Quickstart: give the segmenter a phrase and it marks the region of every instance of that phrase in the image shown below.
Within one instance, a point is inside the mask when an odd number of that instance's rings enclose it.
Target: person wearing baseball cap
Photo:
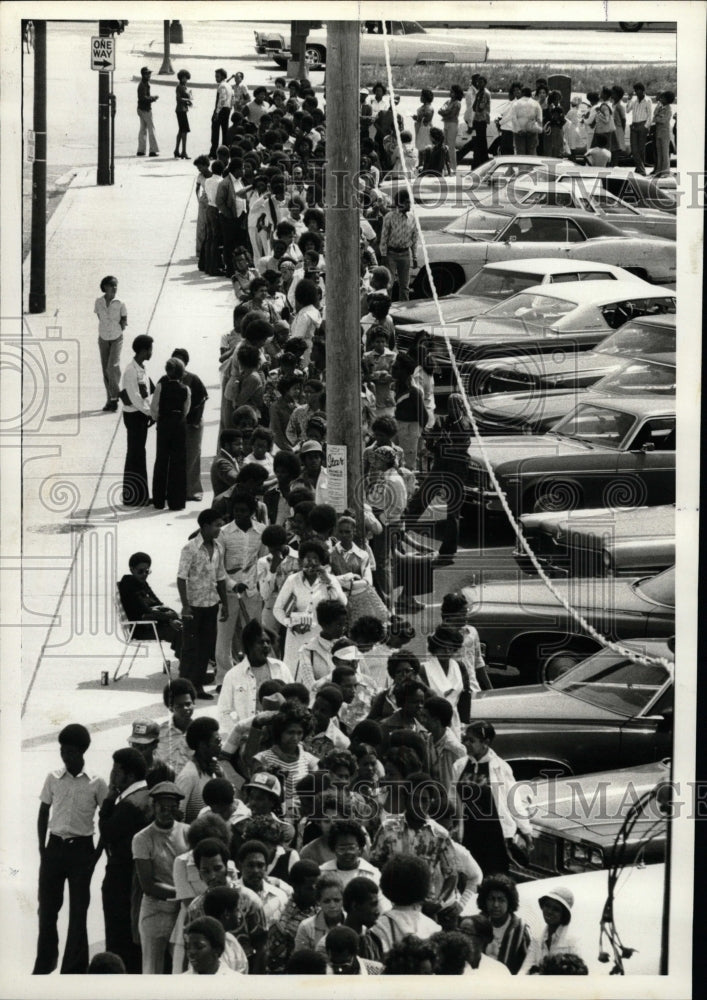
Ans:
[[[138,922],[140,941],[142,949],[142,974],[164,974],[166,953],[181,904],[177,899],[173,876],[174,860],[189,849],[187,839],[188,825],[177,818],[180,814],[180,804],[184,796],[173,781],[161,781],[150,789],[154,812],[154,821],[135,835],[132,842],[132,853],[139,883],[143,893]]]
[[[302,474],[297,482],[302,482],[315,491],[315,504],[324,504],[328,502],[328,477],[327,470],[323,466],[324,457],[322,443],[314,439],[304,440],[299,450],[299,454],[303,468]]]
[[[141,718],[133,721],[131,734],[128,740],[128,744],[138,750],[144,758],[148,769],[152,767],[155,762],[155,755],[159,743],[160,731],[159,725],[153,719]]]
[[[152,116],[152,104],[159,99],[158,96],[151,96],[150,89],[151,70],[145,65],[141,69],[141,79],[137,89],[137,113],[140,120],[140,126],[138,138],[138,156],[144,156],[146,152],[146,138],[149,137],[150,157],[156,157],[160,154],[155,134]]]
[[[519,971],[519,975],[537,973],[542,962],[547,956],[570,953],[582,957],[579,940],[568,932],[574,903],[574,893],[566,886],[560,885],[540,896],[538,901],[545,923],[542,933],[532,940],[524,961]]]

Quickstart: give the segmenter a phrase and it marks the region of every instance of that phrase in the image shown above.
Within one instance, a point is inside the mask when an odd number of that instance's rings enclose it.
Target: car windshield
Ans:
[[[618,449],[635,422],[635,418],[632,414],[602,406],[597,406],[590,404],[582,404],[553,428],[553,433],[613,449]]]
[[[652,601],[660,603],[672,608],[675,608],[675,567],[670,567],[657,575],[639,580],[634,586],[636,592]]]
[[[619,394],[628,393],[652,393],[660,395],[674,395],[676,391],[676,370],[674,366],[643,361],[636,361],[629,364],[618,372],[606,376],[593,385],[593,390],[600,394],[611,393]]]
[[[672,677],[671,669],[661,664],[642,665],[608,650],[603,650],[574,667],[549,684],[553,691],[558,691],[584,702],[629,718],[639,715]]]
[[[511,271],[492,270],[482,269],[460,288],[458,294],[468,296],[484,296],[500,302],[525,289],[541,283],[544,277],[540,274],[518,273]]]
[[[508,224],[508,215],[488,211],[480,211],[472,208],[470,211],[444,228],[444,232],[457,236],[482,241],[493,241]]]
[[[537,325],[550,325],[577,308],[577,303],[572,301],[542,294],[522,292],[493,307],[484,315],[491,317],[499,317],[519,319]]]
[[[595,350],[603,353],[629,357],[638,355],[672,353],[676,351],[676,334],[674,329],[653,327],[634,322],[627,322],[621,329],[607,337]]]

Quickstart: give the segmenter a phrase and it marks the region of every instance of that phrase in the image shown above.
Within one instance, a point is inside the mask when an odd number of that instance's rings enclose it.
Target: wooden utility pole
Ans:
[[[330,502],[342,510],[345,505],[355,513],[359,535],[363,537],[363,495],[360,302],[360,232],[357,178],[360,158],[359,107],[359,26],[357,21],[328,21],[327,26],[327,74],[326,111],[327,121],[326,204],[326,371],[328,468],[330,483]],[[338,474],[333,462],[339,454],[346,454],[346,489],[345,504],[337,503],[331,489]],[[339,446],[345,446],[345,453],[339,453]]]
[[[33,129],[35,136],[34,160],[32,166],[31,256],[30,267],[29,312],[33,314],[45,312],[46,305],[45,282],[46,256],[46,158],[47,154],[46,113],[46,85],[47,21],[37,19],[34,23],[34,80]]]
[[[158,75],[173,75],[174,72],[171,61],[171,46],[170,21],[168,19],[163,21],[163,61]]]

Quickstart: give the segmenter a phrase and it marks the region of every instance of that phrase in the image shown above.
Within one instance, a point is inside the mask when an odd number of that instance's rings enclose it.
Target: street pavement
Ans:
[[[215,450],[219,416],[218,349],[220,336],[230,328],[234,300],[228,280],[206,277],[197,270],[194,252],[195,172],[190,162],[170,158],[174,127],[172,97],[165,93],[155,118],[163,157],[135,159],[136,123],[133,74],[162,57],[149,55],[161,38],[161,23],[141,38],[134,23],[118,41],[116,171],[115,187],[95,187],[95,156],[95,75],[87,71],[90,25],[49,28],[49,159],[77,170],[47,230],[46,313],[25,316],[24,449],[4,438],[3,509],[9,509],[11,485],[23,482],[22,535],[5,540],[3,582],[22,595],[21,613],[4,628],[7,700],[9,676],[16,678],[12,698],[21,697],[21,753],[11,757],[21,781],[11,790],[19,807],[4,831],[16,848],[8,860],[15,874],[5,898],[16,916],[7,932],[13,972],[24,975],[33,965],[36,928],[37,853],[35,824],[39,793],[46,772],[60,765],[55,734],[70,721],[88,724],[94,740],[87,756],[88,768],[107,777],[111,752],[126,742],[132,719],[145,715],[160,720],[167,715],[160,699],[164,681],[158,656],[137,659],[129,678],[102,687],[100,673],[114,670],[123,648],[115,633],[114,590],[132,551],[145,550],[153,556],[152,588],[167,605],[178,605],[175,577],[179,550],[196,524],[196,513],[210,502],[208,467]],[[126,434],[119,414],[101,413],[104,400],[93,311],[102,276],[116,274],[129,317],[121,366],[131,359],[130,342],[138,333],[149,333],[156,340],[149,372],[155,382],[174,347],[185,347],[209,391],[203,447],[204,501],[181,512],[123,511],[119,500]],[[424,632],[434,624],[442,594],[481,573],[500,579],[513,572],[508,548],[480,553],[465,549],[453,567],[440,572],[431,608],[419,621],[415,648],[422,653]],[[245,44],[253,26],[237,25],[232,36],[239,41],[228,71],[247,63],[247,83],[266,82],[277,73],[259,65]],[[188,54],[203,79],[230,54],[220,33],[199,25],[199,41],[209,38],[206,52]],[[193,116],[192,154],[206,149],[211,98],[200,92]],[[100,892],[102,862],[95,872],[88,933],[93,951],[101,949],[103,934]],[[3,337],[10,342],[19,336],[21,319],[4,308]],[[31,98],[31,60],[25,62],[25,102]],[[154,461],[154,429],[148,444],[148,470]],[[19,653],[13,662],[7,653],[13,646]],[[29,283],[29,260],[25,266],[25,290]],[[65,911],[59,933],[65,934]]]

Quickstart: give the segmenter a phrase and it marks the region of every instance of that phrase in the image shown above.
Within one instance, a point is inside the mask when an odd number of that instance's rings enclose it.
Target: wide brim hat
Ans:
[[[574,895],[570,890],[560,885],[555,890],[544,893],[538,900],[540,906],[544,900],[551,900],[560,904],[570,916],[574,902]]]

